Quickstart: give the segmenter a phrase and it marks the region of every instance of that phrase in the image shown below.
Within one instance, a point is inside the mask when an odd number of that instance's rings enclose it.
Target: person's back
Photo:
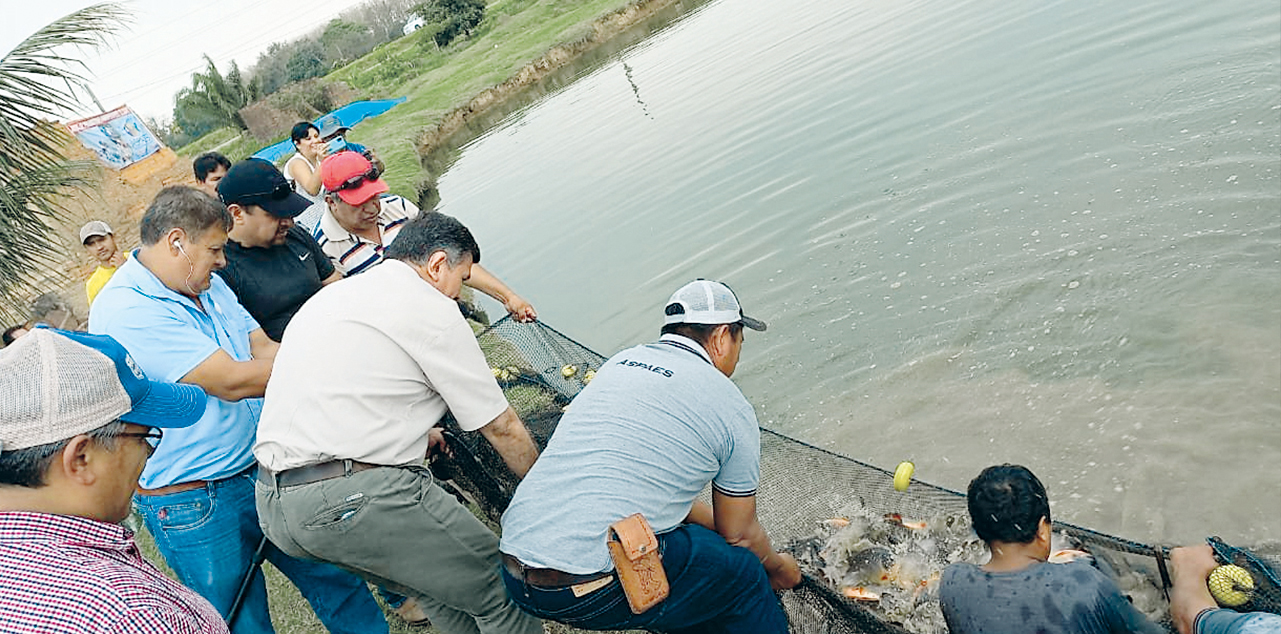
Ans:
[[[940,605],[951,634],[1099,634],[1133,632],[1159,634],[1165,631],[1138,612],[1110,579],[1084,561],[1067,564],[1047,563],[1050,554],[1052,525],[1047,491],[1027,467],[1007,464],[988,467],[969,483],[966,503],[975,533],[987,544],[992,558],[982,566],[957,562],[946,569],[940,583]]]
[[[989,572],[969,563],[954,563],[945,570],[940,589],[940,604],[950,632],[954,634],[1096,634],[1161,631],[1136,612],[1114,583],[1088,562],[1078,561],[1066,564],[1037,563],[1013,572]]]

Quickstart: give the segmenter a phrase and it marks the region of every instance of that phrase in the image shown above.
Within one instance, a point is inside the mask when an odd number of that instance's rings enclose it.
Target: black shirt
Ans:
[[[224,251],[228,266],[217,272],[235,293],[244,307],[251,314],[272,340],[280,341],[286,326],[303,303],[322,288],[322,281],[333,275],[335,269],[313,237],[300,227],[294,226],[288,231],[284,244],[265,247],[246,247],[228,239]]]

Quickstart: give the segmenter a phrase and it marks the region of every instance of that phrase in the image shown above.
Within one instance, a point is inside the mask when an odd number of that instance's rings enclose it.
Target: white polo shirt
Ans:
[[[456,302],[420,278],[409,265],[389,259],[361,275],[329,285],[317,293],[296,313],[279,348],[267,389],[253,456],[273,472],[341,458],[385,465],[421,464],[428,448],[428,431],[450,410],[464,430],[477,430],[504,412],[509,406]]]

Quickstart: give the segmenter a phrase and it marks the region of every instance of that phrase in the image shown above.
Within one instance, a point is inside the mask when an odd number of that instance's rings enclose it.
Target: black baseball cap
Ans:
[[[217,183],[217,190],[221,199],[224,204],[257,205],[278,218],[294,218],[312,205],[311,201],[295,192],[283,175],[271,162],[262,159],[252,158],[239,162],[232,166],[224,178]]]

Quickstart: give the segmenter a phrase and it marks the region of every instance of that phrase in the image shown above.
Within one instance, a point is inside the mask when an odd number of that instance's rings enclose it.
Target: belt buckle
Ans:
[[[575,597],[580,598],[606,586],[613,580],[613,575],[611,574],[594,580],[574,585],[570,587]]]

